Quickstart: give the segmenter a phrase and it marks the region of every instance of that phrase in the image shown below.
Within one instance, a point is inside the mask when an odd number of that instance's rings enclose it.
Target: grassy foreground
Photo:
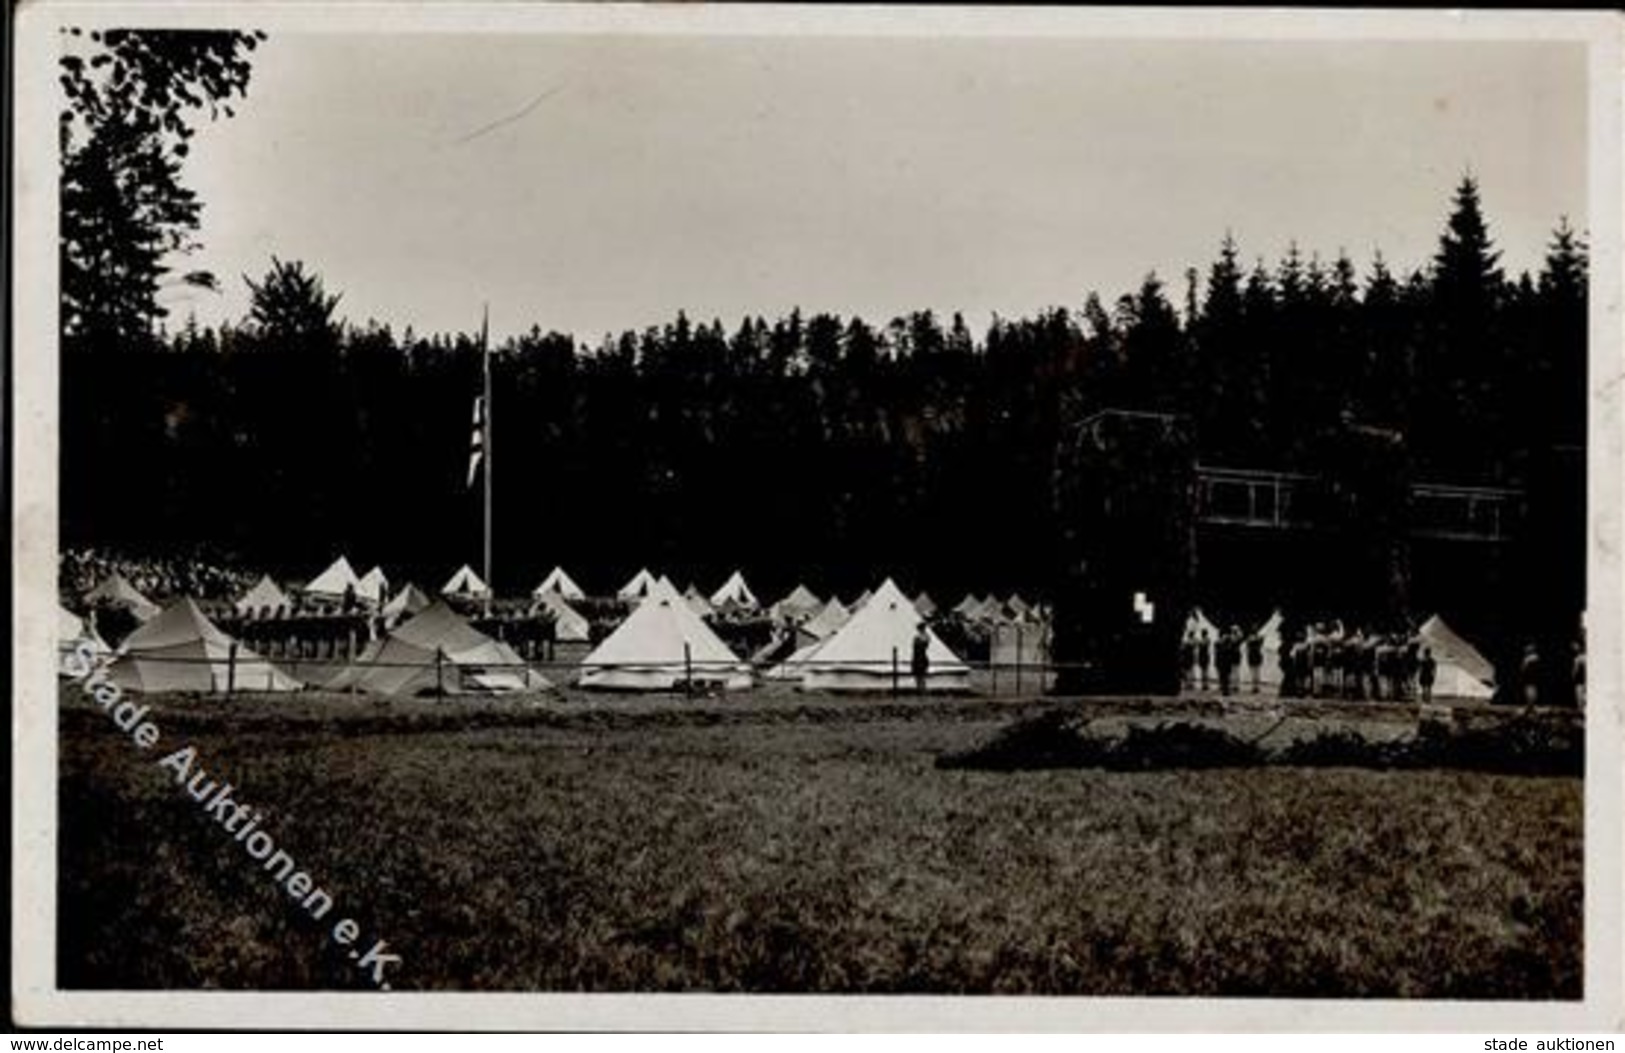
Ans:
[[[63,708],[58,982],[67,988],[371,988],[328,937],[333,918],[347,913],[401,956],[395,989],[656,990],[1577,998],[1582,994],[1582,782],[1576,778],[1500,776],[1469,772],[1270,768],[1147,772],[937,770],[936,756],[984,741],[1023,709],[1008,702],[848,703],[761,697],[704,703],[664,699],[474,705],[327,700],[157,701],[162,746],[146,755],[69,690]],[[152,761],[185,744],[267,816],[264,826],[337,901],[326,925],[310,921]]]

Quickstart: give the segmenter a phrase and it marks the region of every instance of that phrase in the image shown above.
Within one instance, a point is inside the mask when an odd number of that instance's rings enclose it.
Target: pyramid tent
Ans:
[[[930,619],[938,613],[937,605],[927,592],[922,590],[913,600],[915,608],[923,618]]]
[[[466,563],[448,580],[441,590],[442,595],[483,597],[491,594],[488,587]]]
[[[646,569],[640,569],[617,593],[618,598],[625,600],[641,599],[647,597],[657,584],[655,577]]]
[[[1257,631],[1262,641],[1262,664],[1259,671],[1260,685],[1279,688],[1282,680],[1281,665],[1280,661],[1283,644],[1282,628],[1283,616],[1280,610],[1276,608]]]
[[[274,611],[291,605],[291,600],[269,575],[265,575],[240,598],[235,603],[235,609],[239,615],[253,615],[262,610]]]
[[[86,602],[91,605],[101,605],[128,608],[140,621],[146,621],[160,612],[159,606],[140,593],[121,573],[115,572],[85,595]]]
[[[514,650],[474,628],[443,601],[437,601],[368,646],[353,664],[331,682],[334,689],[357,689],[388,696],[412,696],[442,691],[447,694],[481,694],[546,689],[552,685],[532,670]]]
[[[347,587],[356,589],[359,593],[360,580],[346,558],[341,554],[330,566],[305,586],[305,592],[312,595],[338,598],[345,594]]]
[[[1005,603],[1004,608],[1010,616],[1018,620],[1030,617],[1033,613],[1032,607],[1017,593],[1013,593]]]
[[[375,606],[382,604],[388,596],[389,592],[387,579],[380,567],[375,566],[364,576],[359,581],[356,588],[356,595],[361,599]]]
[[[230,687],[242,691],[289,691],[299,689],[302,685],[245,646],[237,645],[234,668],[230,659],[234,640],[209,621],[191,598],[182,598],[143,624],[124,641],[107,670],[110,681],[126,691],[222,692]]]
[[[585,599],[585,593],[561,567],[555,566],[531,595],[538,597],[548,593],[556,594],[567,600],[578,600]]]
[[[59,610],[57,636],[59,650],[65,653],[74,650],[81,641],[88,642],[94,654],[100,656],[110,653],[111,649],[101,637],[93,625],[59,604]]]
[[[692,583],[683,597],[693,611],[702,618],[708,617],[714,613],[714,609],[707,599]]]
[[[803,585],[798,584],[793,591],[772,605],[769,612],[775,619],[800,619],[813,615],[823,607],[823,601]]]
[[[812,656],[802,683],[805,689],[875,691],[892,689],[895,672],[902,688],[912,690],[911,658],[913,637],[922,620],[907,597],[888,578],[865,605]],[[970,669],[928,628],[929,668],[926,679],[926,690],[968,691]]]
[[[836,598],[832,598],[818,613],[799,627],[802,631],[820,640],[827,639],[844,626],[851,617],[851,612]]]
[[[656,582],[650,594],[616,630],[582,661],[579,685],[584,688],[631,690],[673,690],[682,684],[691,666],[696,680],[721,680],[728,690],[749,687],[750,671],[668,583]]]
[[[1495,672],[1493,665],[1475,648],[1451,629],[1436,613],[1422,625],[1418,632],[1422,644],[1430,650],[1436,663],[1436,673],[1432,696],[1471,699],[1489,699],[1494,695]]]
[[[983,602],[972,593],[967,593],[963,599],[953,609],[953,613],[965,618],[975,618]]]
[[[560,592],[550,590],[539,593],[532,607],[533,611],[545,610],[552,615],[554,622],[554,639],[559,642],[585,643],[590,637],[590,624],[587,619],[573,608]]]
[[[848,608],[849,612],[855,613],[868,603],[872,597],[872,592],[869,590],[864,590],[854,601]]]
[[[741,573],[735,570],[727,580],[709,599],[714,608],[733,606],[754,609],[759,606],[757,599],[745,582]]]
[[[1188,637],[1197,637],[1201,633],[1205,631],[1210,642],[1218,640],[1219,630],[1199,608],[1193,608],[1187,618],[1183,636]]]
[[[413,615],[429,607],[433,601],[412,583],[407,583],[384,606],[381,612],[387,622],[392,624],[399,621],[404,617]]]

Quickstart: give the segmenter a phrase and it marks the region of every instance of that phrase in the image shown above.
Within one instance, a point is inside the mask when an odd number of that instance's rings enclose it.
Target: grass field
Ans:
[[[1051,704],[973,699],[892,703],[757,696],[716,701],[569,698],[526,703],[384,703],[350,698],[156,702],[161,748],[145,755],[69,688],[62,711],[59,981],[65,988],[369,988],[326,934],[336,916],[349,915],[401,956],[396,989],[1071,993],[1551,999],[1581,996],[1582,781],[1455,772],[1277,768],[1146,772],[937,770],[937,756],[985,741],[1016,718]],[[325,924],[309,920],[153,762],[157,753],[186,744],[268,817],[264,826],[337,901]],[[1407,720],[1395,707],[1371,707],[1369,720]]]

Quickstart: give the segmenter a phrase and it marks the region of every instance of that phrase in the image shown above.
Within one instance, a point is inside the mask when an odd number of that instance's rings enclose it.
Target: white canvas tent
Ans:
[[[925,619],[929,619],[935,616],[939,610],[937,605],[928,592],[923,590],[914,598],[913,603],[918,613]]]
[[[759,606],[757,599],[746,583],[741,573],[735,570],[727,580],[709,599],[713,607],[720,608],[731,606],[754,609]]]
[[[851,617],[851,613],[838,599],[833,597],[817,614],[799,627],[801,631],[820,640],[826,639],[842,628]]]
[[[241,597],[235,603],[235,609],[239,615],[252,615],[264,610],[274,611],[291,605],[291,600],[269,575],[264,575]]]
[[[558,595],[567,600],[578,600],[585,599],[585,593],[577,584],[561,567],[555,566],[533,592],[533,596],[539,597],[549,593]]]
[[[1020,620],[1030,618],[1033,614],[1033,608],[1017,593],[1013,593],[1003,606],[1013,619]]]
[[[337,690],[356,689],[387,696],[412,696],[424,694],[487,694],[546,689],[552,685],[532,669],[509,646],[480,632],[443,602],[439,600],[393,629],[387,636],[368,645],[354,663],[332,680],[331,687]]]
[[[646,569],[640,569],[617,593],[618,598],[625,600],[641,599],[648,596],[657,585],[657,579]]]
[[[361,578],[356,587],[356,594],[358,598],[377,607],[384,602],[389,595],[388,581],[380,567],[374,566],[368,573]]]
[[[489,588],[469,566],[465,564],[457,570],[441,589],[442,595],[451,596],[484,597],[490,594]]]
[[[1451,629],[1436,613],[1422,625],[1418,632],[1423,645],[1429,649],[1436,662],[1436,674],[1432,692],[1435,698],[1489,699],[1494,695],[1495,672],[1493,665],[1475,648]]]
[[[910,692],[915,688],[911,671],[912,641],[922,620],[912,603],[888,578],[861,609],[812,656],[802,682],[804,689],[835,691],[879,691],[892,689],[895,673],[899,687]],[[929,669],[925,687],[932,691],[969,691],[969,668],[928,628]]]
[[[417,613],[429,607],[433,601],[412,583],[407,583],[384,606],[381,612],[387,624],[394,624],[403,618]]]
[[[728,690],[747,688],[751,682],[750,671],[668,583],[656,582],[651,592],[622,624],[581,662],[580,687],[594,689],[663,691],[679,688],[691,667],[695,681],[720,681]]]
[[[232,662],[233,639],[213,624],[190,597],[175,602],[132,632],[119,649],[108,668],[108,679],[123,690],[135,692],[222,692],[231,689],[248,692],[297,690],[303,685],[239,643]]]
[[[533,605],[533,610],[545,610],[551,614],[554,620],[554,639],[558,642],[581,643],[590,639],[590,625],[587,619],[573,608],[560,592],[549,590],[539,594]]]
[[[1262,686],[1279,689],[1282,679],[1280,658],[1283,645],[1282,630],[1283,616],[1281,611],[1277,608],[1257,630],[1262,642],[1262,653],[1263,663],[1260,669],[1259,681]],[[1250,671],[1246,675],[1250,677]]]
[[[963,599],[953,609],[953,613],[967,619],[976,617],[982,605],[982,601],[972,593],[967,593]]]
[[[59,651],[66,653],[73,651],[81,641],[88,642],[93,653],[99,657],[108,654],[111,650],[91,623],[59,604],[58,626],[57,633]]]
[[[1218,640],[1219,630],[1199,608],[1193,608],[1187,618],[1183,636],[1189,638],[1198,638],[1202,632],[1206,632],[1210,643]]]
[[[848,608],[849,612],[855,613],[868,603],[872,596],[871,590],[864,590],[854,601]]]
[[[798,584],[793,591],[772,605],[769,612],[775,619],[786,620],[799,620],[811,616],[821,609],[823,601],[802,584]]]
[[[159,613],[160,608],[141,593],[120,573],[114,572],[88,593],[85,598],[87,603],[93,606],[125,607],[139,620],[146,621]]]
[[[692,583],[683,597],[693,611],[703,619],[710,616],[714,613],[714,609],[706,598]]]
[[[359,594],[360,580],[345,556],[341,555],[320,574],[306,585],[304,591],[308,594],[319,597],[340,598],[345,594],[347,588],[354,588]]]

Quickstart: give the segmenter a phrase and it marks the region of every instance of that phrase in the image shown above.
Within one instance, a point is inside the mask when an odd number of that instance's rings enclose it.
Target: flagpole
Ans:
[[[484,501],[483,530],[483,570],[486,589],[485,610],[489,616],[494,588],[492,569],[492,389],[488,327],[489,309],[486,303],[482,319],[483,398],[484,402],[482,447],[483,451]]]

